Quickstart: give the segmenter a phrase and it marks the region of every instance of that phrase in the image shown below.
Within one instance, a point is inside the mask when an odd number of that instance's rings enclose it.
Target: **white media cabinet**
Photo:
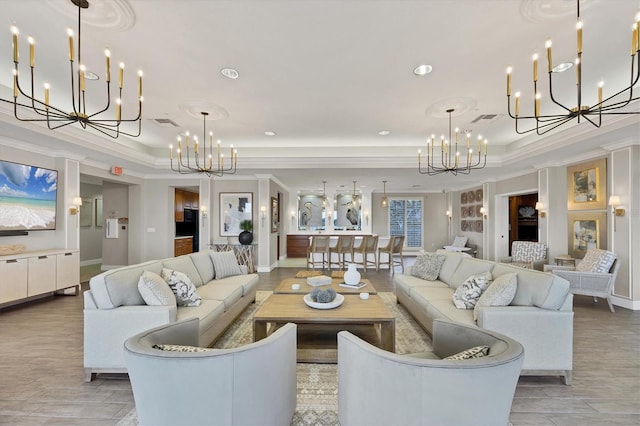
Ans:
[[[11,305],[35,298],[71,288],[75,288],[75,294],[79,295],[80,283],[79,250],[51,249],[47,250],[26,252],[12,255],[0,256],[0,307]]]

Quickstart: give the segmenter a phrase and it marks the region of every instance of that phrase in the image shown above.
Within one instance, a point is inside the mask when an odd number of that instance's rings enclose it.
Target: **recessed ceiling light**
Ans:
[[[222,75],[230,79],[236,79],[240,76],[239,75],[238,71],[232,68],[224,68],[220,71]]]
[[[85,78],[88,80],[99,80],[99,76],[93,72],[89,71],[85,71]]]
[[[564,62],[559,64],[552,69],[552,72],[558,73],[566,71],[572,68],[575,65],[571,62]]]
[[[432,68],[433,69],[431,65],[422,64],[422,65],[417,66],[413,71],[414,74],[419,76],[423,76],[432,72]]]
[[[386,130],[380,130],[378,133],[379,135],[384,136],[389,135],[390,133],[390,131]]]
[[[276,132],[272,131],[266,131],[263,133],[267,136],[275,136],[276,134]]]

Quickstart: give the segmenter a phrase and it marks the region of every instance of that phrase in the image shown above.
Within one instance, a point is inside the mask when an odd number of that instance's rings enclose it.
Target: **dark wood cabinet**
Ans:
[[[307,248],[309,244],[309,235],[287,235],[287,258],[306,258],[307,254]]]
[[[185,197],[185,192],[176,188],[175,193],[175,222],[183,222],[184,220]]]
[[[174,239],[174,256],[178,256],[188,254],[193,252],[193,238],[189,237],[185,238]]]

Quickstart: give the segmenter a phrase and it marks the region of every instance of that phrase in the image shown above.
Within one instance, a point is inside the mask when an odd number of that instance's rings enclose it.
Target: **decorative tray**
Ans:
[[[303,299],[304,301],[309,307],[317,309],[331,309],[335,308],[339,306],[343,303],[344,299],[343,295],[338,293],[333,301],[328,303],[324,303],[314,302],[311,298],[310,294],[306,294]]]

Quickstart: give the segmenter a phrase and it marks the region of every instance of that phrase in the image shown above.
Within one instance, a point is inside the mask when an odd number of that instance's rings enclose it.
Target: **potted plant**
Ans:
[[[240,227],[243,231],[238,235],[238,241],[244,245],[248,245],[252,243],[253,237],[252,231],[253,227],[251,220],[244,220],[240,223]]]

